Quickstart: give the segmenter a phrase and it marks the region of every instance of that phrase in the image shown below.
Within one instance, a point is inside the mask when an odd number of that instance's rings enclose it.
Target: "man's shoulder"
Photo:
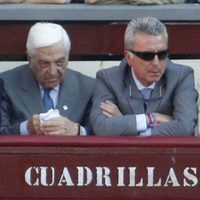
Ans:
[[[194,70],[190,67],[189,66],[180,64],[174,63],[170,61],[167,66],[165,73],[165,77],[167,81],[168,82],[174,84],[181,82],[187,77],[194,73]]]
[[[117,73],[119,69],[119,67],[117,66],[112,66],[114,67],[104,68],[106,69],[101,69],[97,71],[97,76],[101,74],[105,74],[109,75],[110,74]]]
[[[97,73],[97,77],[100,76],[104,76],[104,75],[112,78],[110,79],[113,79],[115,77],[124,77],[125,74],[127,69],[128,68],[127,63],[125,59],[124,59],[118,64],[120,65],[115,66],[100,70]]]
[[[27,64],[24,65],[22,65],[9,70],[7,70],[3,72],[0,73],[0,77],[4,78],[2,79],[9,78],[13,78],[14,75],[15,79],[19,76],[17,76],[15,75],[20,74],[26,73],[27,69],[28,71],[29,69]]]
[[[95,85],[95,79],[79,72],[71,69],[67,69],[66,72],[65,76],[64,85],[70,85],[75,88],[79,89],[85,92],[91,93],[94,89]]]
[[[176,72],[178,73],[182,72],[180,73],[186,73],[193,72],[193,71],[192,67],[186,65],[175,63],[171,61],[169,61],[167,67],[166,72],[167,70],[169,74],[170,73],[176,74]]]
[[[70,69],[67,69],[66,72],[66,76],[67,78],[71,78],[75,79],[89,82],[93,82],[94,80],[95,79],[82,73],[81,72]]]

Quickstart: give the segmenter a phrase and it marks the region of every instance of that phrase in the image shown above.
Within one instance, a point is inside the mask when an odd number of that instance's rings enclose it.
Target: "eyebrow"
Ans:
[[[66,60],[66,58],[64,57],[57,59],[56,62]]]
[[[57,62],[66,60],[66,58],[64,57],[60,57],[62,58],[59,58],[53,62]],[[51,62],[44,59],[39,59],[36,61],[41,62],[46,62],[48,63]]]

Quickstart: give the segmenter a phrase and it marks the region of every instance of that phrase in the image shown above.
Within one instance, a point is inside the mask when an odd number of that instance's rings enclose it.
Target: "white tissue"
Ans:
[[[40,113],[40,121],[41,123],[54,118],[59,117],[60,117],[60,115],[59,110],[55,109],[51,109],[46,113]]]

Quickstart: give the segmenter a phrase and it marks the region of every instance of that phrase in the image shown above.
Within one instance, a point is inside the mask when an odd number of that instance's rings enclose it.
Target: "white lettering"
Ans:
[[[173,187],[177,187],[181,185],[179,184],[175,173],[173,168],[170,168],[168,175],[168,176],[164,185],[166,187],[170,186],[171,184],[172,186]]]
[[[161,178],[159,178],[158,182],[154,184],[154,173],[155,167],[147,167],[147,186],[150,187],[154,187],[152,186],[156,187],[161,186]]]
[[[111,186],[111,180],[109,176],[110,174],[110,169],[106,167],[96,167],[97,179],[97,180],[96,186],[104,186],[103,181],[104,178],[105,182],[104,180],[105,186]]]
[[[132,167],[126,167],[122,166],[114,168],[110,168],[105,166],[100,167],[96,167],[90,168],[86,166],[77,166],[69,171],[68,167],[64,167],[58,170],[54,167],[48,166],[31,166],[25,170],[24,176],[25,182],[28,186],[42,186],[46,187],[57,186],[77,186],[79,187],[93,185],[91,186],[95,186],[95,182],[97,187],[153,187],[194,187],[198,185],[199,179],[198,168],[194,167],[179,168],[177,169],[172,167],[161,171],[155,167],[138,168],[134,166]],[[162,174],[158,174],[158,172],[162,172]],[[169,170],[167,175],[166,170]]]
[[[54,183],[55,175],[55,171],[53,167],[50,168],[51,170],[48,177],[48,167],[46,166],[42,166],[44,167],[31,167],[26,170],[25,175],[25,181],[28,185],[33,186],[40,186],[38,185],[47,186],[52,186]],[[32,180],[34,176],[35,177],[34,181]],[[47,183],[49,182],[50,179],[51,181],[51,183]]]
[[[196,176],[195,176],[197,172],[196,168],[192,167],[192,168],[187,167],[187,169],[186,167],[183,173],[185,177],[184,180],[183,186],[193,187],[197,185],[198,184],[198,180]],[[188,180],[192,183],[190,183],[186,180]],[[191,170],[193,173],[190,173]]]
[[[77,186],[85,186],[90,184],[92,180],[93,176],[92,178],[92,171],[87,167],[77,167],[78,173],[78,181]],[[86,177],[86,179],[84,182],[84,177]],[[86,172],[86,176],[84,176],[85,174]]]
[[[64,184],[66,186],[73,186],[74,184],[72,181],[72,180],[67,167],[64,167],[62,174],[59,181],[58,186],[62,186]]]
[[[117,186],[121,187],[119,186],[125,186],[124,181],[124,173],[125,167],[117,167],[118,171],[118,182]]]
[[[37,175],[39,171],[39,168],[37,167],[30,167],[26,170],[25,175],[25,181],[28,185],[33,186],[38,186],[39,184],[39,180],[37,177],[34,183],[32,180],[32,175],[33,171],[32,173],[33,170]]]
[[[40,175],[41,185],[44,186],[52,186],[54,184],[55,174],[55,169],[52,167],[50,167],[50,171],[49,176],[47,174],[49,173],[47,173],[48,171],[48,167],[40,167]],[[48,176],[49,178],[50,176],[51,182],[52,183],[48,183]]]
[[[127,168],[129,169],[129,175],[130,179],[129,186],[132,186],[130,187],[135,186],[141,187],[142,185],[143,187],[143,178],[141,178],[139,182],[136,184],[136,167],[131,167]]]

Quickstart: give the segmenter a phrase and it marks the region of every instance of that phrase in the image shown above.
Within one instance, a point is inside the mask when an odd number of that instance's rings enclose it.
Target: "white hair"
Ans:
[[[27,38],[26,49],[27,47],[27,53],[30,54],[34,54],[37,48],[39,48],[57,45],[58,44],[62,44],[66,48],[66,52],[69,56],[69,52],[71,47],[71,43],[68,35],[64,28],[58,24],[45,22],[38,22],[31,27]]]

